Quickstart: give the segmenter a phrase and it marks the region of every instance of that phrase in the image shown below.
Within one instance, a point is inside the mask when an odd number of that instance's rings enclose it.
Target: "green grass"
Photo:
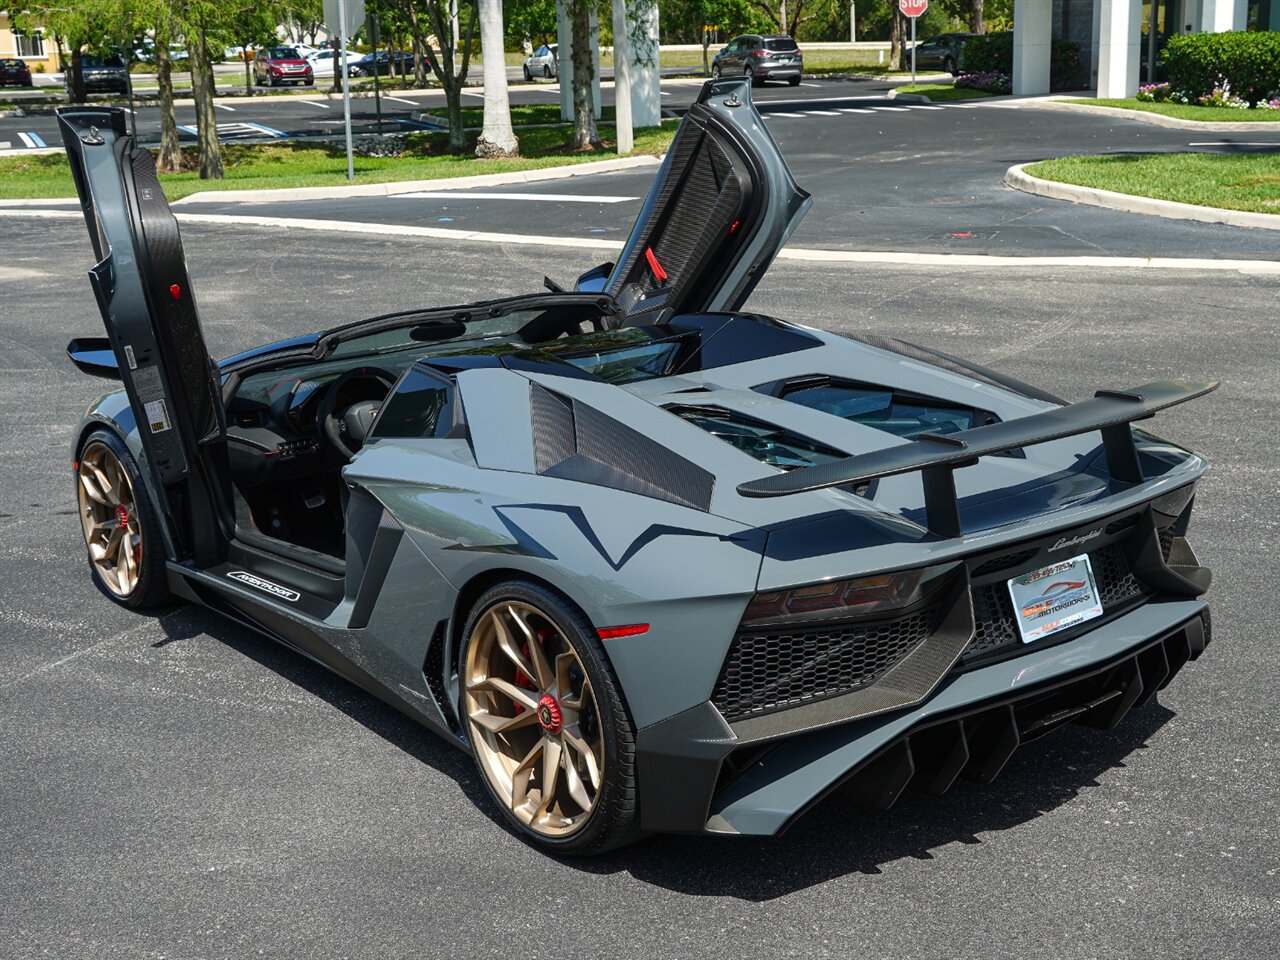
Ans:
[[[511,104],[510,108],[512,123],[517,126],[535,124],[560,124],[561,120],[560,108],[558,104]],[[465,128],[479,128],[483,123],[483,106],[468,106],[461,109],[463,124]],[[425,111],[423,114],[446,120],[447,113],[441,105]],[[614,106],[603,106],[601,122],[612,122],[615,117]]]
[[[398,158],[355,158],[356,181],[364,183],[443,178],[544,168],[616,157],[612,149],[585,153],[568,152],[572,129],[569,125],[520,131],[522,158],[511,160],[479,160],[469,154],[448,154],[446,135],[433,133],[409,135],[410,152]],[[204,190],[268,189],[309,186],[333,186],[346,184],[344,151],[337,145],[293,142],[274,144],[223,144],[225,181],[201,181],[195,170],[161,175],[161,183],[170,201]],[[0,157],[0,199],[76,196],[64,155],[54,155]],[[678,122],[670,120],[661,127],[636,130],[634,154],[660,154],[666,150]],[[599,134],[608,142],[615,136],[612,125],[602,123]],[[185,165],[195,166],[195,150],[184,150]]]
[[[1154,113],[1176,118],[1204,122],[1280,122],[1280,110],[1250,110],[1169,103],[1159,103],[1139,101],[1135,98],[1119,99],[1073,99],[1068,102],[1107,107],[1122,108]]]
[[[1251,153],[1245,154],[1183,153],[1179,154],[1136,154],[1072,157],[1043,161],[1025,168],[1029,174],[1045,179],[1134,195],[1214,207],[1265,213],[1280,214],[1280,167],[1273,154]]]
[[[898,93],[921,94],[928,96],[931,101],[948,101],[972,99],[992,96],[992,94],[970,88],[958,88],[950,84],[906,84],[895,88]]]

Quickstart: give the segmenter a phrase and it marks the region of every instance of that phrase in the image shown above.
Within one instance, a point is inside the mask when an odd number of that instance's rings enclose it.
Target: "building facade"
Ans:
[[[24,60],[34,73],[56,73],[60,68],[56,46],[51,38],[46,37],[42,29],[22,31],[14,28],[7,10],[0,9],[0,58],[7,59],[16,58]]]
[[[1096,88],[1098,97],[1119,98],[1134,96],[1140,84],[1148,81],[1164,40],[1174,33],[1220,32],[1249,29],[1280,30],[1280,0],[1015,0],[1014,21],[1013,93],[1026,95],[1048,93],[1049,89],[1052,39],[1065,38],[1079,44],[1082,62],[1088,65],[1088,86]]]

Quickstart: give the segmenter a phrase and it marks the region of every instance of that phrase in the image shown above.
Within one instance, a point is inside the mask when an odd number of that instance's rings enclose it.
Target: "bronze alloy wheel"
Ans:
[[[586,670],[568,639],[549,617],[530,603],[506,598],[489,607],[473,620],[465,657],[463,701],[475,755],[496,796],[522,824],[541,837],[560,838],[576,833],[590,820],[599,800],[605,775],[605,750],[600,711]]]
[[[136,590],[143,567],[143,547],[142,524],[132,482],[124,466],[114,452],[101,442],[93,442],[86,447],[79,458],[77,470],[77,487],[81,521],[91,563],[105,587],[118,597],[127,598]]]

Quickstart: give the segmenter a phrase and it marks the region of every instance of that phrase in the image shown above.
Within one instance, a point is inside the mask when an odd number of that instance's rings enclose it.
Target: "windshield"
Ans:
[[[763,45],[765,49],[773,51],[793,51],[799,48],[795,40],[791,38],[770,38],[763,41]]]
[[[124,68],[124,63],[120,56],[106,56],[86,55],[82,57],[82,67],[99,67]]]
[[[890,433],[907,440],[915,440],[924,432],[944,434],[967,430],[985,421],[976,410],[918,398],[900,396],[887,389],[834,384],[790,390],[783,395],[786,400]]]
[[[302,59],[297,50],[292,47],[276,47],[271,48],[268,55],[270,59],[277,59],[281,60],[288,59]]]

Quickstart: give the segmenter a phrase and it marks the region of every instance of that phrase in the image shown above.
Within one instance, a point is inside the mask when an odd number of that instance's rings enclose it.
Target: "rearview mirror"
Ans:
[[[73,364],[82,372],[92,376],[115,380],[121,380],[117,358],[108,339],[104,337],[75,338],[67,345],[67,354]]]

